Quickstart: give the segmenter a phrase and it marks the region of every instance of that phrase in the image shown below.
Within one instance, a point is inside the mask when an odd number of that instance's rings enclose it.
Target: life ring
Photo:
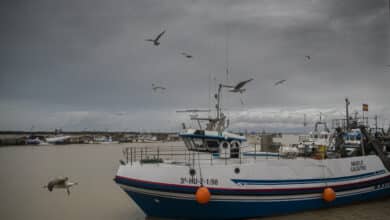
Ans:
[[[230,143],[226,141],[222,141],[222,143],[221,141],[219,147],[220,145],[220,149],[224,149],[225,150],[229,149],[231,145],[230,144]]]
[[[230,147],[231,147],[229,142],[225,141],[221,141],[223,142],[220,142],[219,149],[219,156],[220,158],[224,158],[226,159],[231,157],[231,151]]]

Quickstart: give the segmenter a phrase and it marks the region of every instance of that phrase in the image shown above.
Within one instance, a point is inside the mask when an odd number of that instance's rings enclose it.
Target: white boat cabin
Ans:
[[[224,131],[222,132],[206,130],[194,129],[187,129],[182,131],[179,135],[183,140],[187,149],[195,151],[201,151],[215,153],[219,153],[220,158],[238,158],[239,154],[242,143],[246,141],[245,136],[239,135]]]

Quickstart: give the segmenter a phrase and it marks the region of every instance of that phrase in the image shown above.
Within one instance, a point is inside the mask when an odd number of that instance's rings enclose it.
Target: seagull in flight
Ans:
[[[238,92],[242,93],[247,90],[243,88],[246,84],[253,80],[253,78],[251,78],[251,79],[239,82],[239,83],[234,86],[227,86],[234,89],[230,90],[229,91],[229,92],[233,92],[237,93]]]
[[[71,182],[67,180],[70,178],[66,177],[58,177],[48,182],[48,184],[43,187],[46,188],[51,192],[54,188],[63,188],[67,190],[68,196],[70,195],[70,188],[71,186],[79,184],[76,182]]]
[[[161,86],[157,86],[154,84],[152,84],[152,88],[155,93],[158,89],[162,90],[166,90],[166,88]]]
[[[284,83],[285,82],[287,81],[285,80],[280,80],[276,82],[275,81],[274,86],[277,86]]]
[[[154,42],[152,43],[156,46],[159,46],[160,44],[160,42],[159,41],[162,36],[166,32],[165,30],[163,31],[154,39],[145,39],[145,41]]]
[[[187,58],[189,59],[194,57],[193,56],[185,52],[180,53]]]

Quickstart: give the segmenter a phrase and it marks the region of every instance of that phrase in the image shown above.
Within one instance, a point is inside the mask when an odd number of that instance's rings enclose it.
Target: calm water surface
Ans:
[[[6,147],[0,148],[0,219],[8,220],[19,219],[23,220],[70,219],[105,219],[118,220],[145,219],[145,215],[112,180],[119,164],[117,160],[122,159],[122,149],[131,144],[91,144],[89,145],[38,146]],[[314,219],[318,220],[333,219],[341,220],[346,219],[360,220],[365,219],[375,220],[390,219],[390,198],[330,209],[305,212],[284,216],[261,218],[267,220],[287,220],[295,219],[304,220]],[[71,189],[71,195],[67,196],[66,191],[62,189],[55,190],[51,193],[42,187],[52,178],[57,176],[69,176],[71,180],[78,181],[80,184]]]

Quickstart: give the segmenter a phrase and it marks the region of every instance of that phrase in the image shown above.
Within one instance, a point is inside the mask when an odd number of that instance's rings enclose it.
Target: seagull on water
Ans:
[[[145,39],[145,41],[154,42],[152,43],[156,46],[159,46],[160,44],[160,42],[159,41],[162,36],[166,32],[165,30],[163,31],[154,39]]]
[[[63,188],[67,190],[68,195],[70,195],[70,187],[71,187],[78,184],[77,182],[70,182],[68,177],[58,177],[48,182],[48,184],[43,187],[46,188],[51,192],[54,188]]]
[[[306,55],[305,57],[308,61],[309,59],[310,61],[311,57],[310,55]]]

